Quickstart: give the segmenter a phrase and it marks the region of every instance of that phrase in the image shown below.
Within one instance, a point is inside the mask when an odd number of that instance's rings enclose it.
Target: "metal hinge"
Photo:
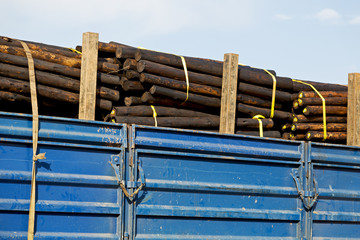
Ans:
[[[120,160],[119,156],[115,155],[111,157],[111,161],[109,162],[113,168],[115,172],[115,175],[120,186],[124,194],[131,202],[134,201],[134,200],[136,196],[139,192],[145,185],[145,177],[144,172],[139,162],[138,166],[140,178],[138,182],[129,182],[125,185],[125,181],[122,178],[120,172]],[[133,188],[137,187],[135,191],[131,194],[129,194],[126,188],[126,185],[127,185],[128,188]]]
[[[298,192],[299,196],[303,202],[304,205],[307,210],[311,210],[311,209],[317,201],[319,194],[317,191],[317,181],[315,180],[315,176],[313,176],[314,190],[315,191],[306,191],[302,190],[303,188],[300,177],[298,169],[292,169],[291,174],[295,182],[296,188]]]

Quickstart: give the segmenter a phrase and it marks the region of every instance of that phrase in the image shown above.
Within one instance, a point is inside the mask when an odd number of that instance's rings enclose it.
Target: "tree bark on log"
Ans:
[[[307,116],[300,114],[294,116],[293,121],[295,123],[310,123],[323,122],[323,117],[322,115],[318,116]],[[331,116],[327,115],[326,118],[326,122],[329,123],[346,123],[347,121],[347,117],[345,116]]]
[[[158,76],[146,73],[141,73],[140,77],[140,81],[165,87],[174,89],[186,91],[187,90],[187,86],[186,82],[182,81],[175,80],[170,78]],[[214,87],[203,85],[192,83],[190,81],[189,86],[189,92],[190,92],[218,97],[220,97],[221,93],[221,89]]]
[[[278,131],[263,131],[263,137],[280,138],[281,138],[281,133]],[[242,135],[255,136],[259,136],[259,131],[236,131],[236,134]]]
[[[137,63],[137,71],[141,73],[144,72],[151,74],[178,80],[186,81],[184,70],[149,61],[142,60]],[[206,74],[204,74],[188,71],[188,75],[190,83],[195,83],[199,84],[212,86],[217,87],[222,87],[222,81],[221,77],[214,76]]]
[[[326,106],[326,114],[333,115],[347,115],[347,107],[341,106]],[[319,115],[323,114],[323,107],[321,106],[307,106],[307,107],[303,109],[303,111],[304,115],[308,116],[315,115]]]
[[[345,105],[346,107],[347,103],[347,97],[326,97],[325,100],[325,104],[334,106],[336,105],[338,106]],[[319,98],[302,98],[298,99],[298,104],[299,106],[316,105],[321,105],[323,104],[322,99],[318,97]]]
[[[260,115],[258,114],[265,116],[266,118],[270,118],[271,110],[252,106],[240,103],[238,103],[237,106],[237,111],[240,112],[248,114],[253,117],[256,115]],[[292,120],[292,114],[290,113],[278,110],[275,110],[274,113],[274,119]]]
[[[346,97],[348,96],[348,92],[346,91],[319,91],[319,92],[324,98],[337,97]],[[298,98],[320,98],[318,94],[314,91],[303,91],[299,92]]]
[[[247,118],[236,118],[236,126],[240,128],[259,128],[259,122],[257,119]],[[271,128],[274,126],[274,122],[273,120],[268,118],[269,119],[261,119],[263,128]]]
[[[185,101],[188,95],[184,92],[179,91],[154,85],[150,88],[149,92],[153,95],[157,95],[164,96],[180,101]],[[220,108],[221,102],[219,98],[209,97],[190,93],[189,92],[187,101],[190,102],[205,106],[211,107]]]
[[[154,106],[157,116],[165,117],[163,116],[172,117],[205,117],[218,118],[218,116],[191,110],[183,109],[179,109],[174,107]],[[141,106],[123,107],[114,107],[115,112],[114,116],[142,116],[144,117],[149,116],[153,116],[153,111],[150,105],[141,105]]]
[[[335,84],[323,83],[310,81],[300,80],[306,83],[308,83],[312,85],[319,91],[347,91],[347,86],[345,85]],[[301,83],[295,82],[293,82],[293,90],[294,92],[307,91],[313,91],[313,89],[309,86]]]
[[[125,97],[124,100],[125,105],[128,106],[140,105],[143,104],[142,99],[141,101],[141,97],[133,96],[129,96],[131,97]]]
[[[66,66],[59,64],[49,62],[37,59],[33,59],[34,61],[34,66],[36,70],[38,70],[55,73],[61,75],[75,78],[80,79],[80,74],[81,72],[79,68],[74,68]],[[0,62],[15,65],[24,67],[28,67],[28,61],[26,57],[18,56],[4,53],[0,53]],[[120,82],[119,76],[112,75],[99,72],[98,71],[97,76],[98,81],[102,83],[114,85],[118,85]]]
[[[131,79],[139,79],[140,77],[140,73],[136,71],[132,70],[126,70],[124,75],[126,78],[130,80]]]
[[[135,58],[135,54],[137,50],[137,48],[122,47],[118,46],[116,49],[116,54],[115,52],[116,58],[121,59],[125,59],[129,58],[133,59]]]
[[[74,52],[69,48],[67,48],[51,45],[40,43],[38,43],[27,41],[20,40],[27,44],[30,50],[39,51],[50,52],[52,53],[61,55],[72,58],[76,58],[81,59],[81,54]],[[17,40],[6,37],[0,37],[0,45],[4,45],[22,48],[22,47],[21,43]]]
[[[190,128],[215,128],[219,127],[219,117],[212,117],[214,118],[208,117],[157,117],[157,124],[159,127]],[[137,117],[125,116],[114,116],[115,121],[118,123],[124,123],[133,124],[146,125],[155,126],[155,119],[152,117],[141,117],[135,116]]]
[[[190,109],[194,110],[203,111],[207,111],[210,109],[207,107],[202,105],[196,104],[189,102],[177,101],[173,99],[166,97],[154,97],[150,92],[146,92],[141,96],[141,100],[145,103],[151,104],[154,105],[161,105],[173,107]],[[219,111],[220,110],[216,108],[215,113]]]
[[[266,108],[270,108],[271,106],[271,102],[272,101],[268,100],[253,96],[244,94],[238,94],[237,97],[237,101],[239,101],[241,103]],[[275,102],[275,109],[282,109],[283,105],[280,103]]]
[[[345,141],[347,137],[347,133],[345,132],[327,132],[327,136],[326,140],[335,141],[342,140],[340,141]],[[308,131],[306,135],[306,140],[323,140],[324,138],[324,133],[321,131]]]
[[[240,82],[238,88],[239,92],[254,96],[268,98],[266,99],[271,99],[272,97],[272,89],[261,87],[254,85],[246,83]],[[276,89],[275,97],[276,101],[283,102],[290,102],[294,99],[292,99],[292,94],[283,91],[277,90]]]
[[[308,130],[317,131],[322,131],[323,129],[323,124],[321,123],[294,123],[291,128],[292,131],[310,131]],[[345,132],[347,128],[347,124],[345,123],[327,123],[326,126],[327,131],[334,132],[339,132],[337,131],[344,132]]]
[[[38,51],[30,50],[32,55],[34,59],[38,59],[67,66],[77,68],[81,68],[81,59],[76,58],[72,58],[61,55],[58,55],[50,52]],[[23,49],[24,48],[12,47],[13,46],[0,45],[0,52],[14,55],[26,57],[26,55]],[[107,72],[118,72],[120,68],[118,64],[112,64],[102,61],[101,62],[99,58],[98,67],[98,71],[109,73]]]
[[[71,91],[79,92],[80,88],[80,81],[78,80],[67,77],[37,70],[35,70],[36,80],[38,83],[62,89],[73,90]],[[24,80],[29,81],[29,73],[27,68],[20,67],[12,65],[0,63],[0,75],[6,77]],[[103,87],[101,87],[98,91],[99,96],[107,99],[112,100],[119,99],[119,91]]]
[[[252,84],[269,87],[272,88],[273,84],[273,80],[271,76],[266,72],[263,70],[262,72],[258,71],[256,71],[252,68],[248,67],[244,67],[240,68],[238,77],[240,82],[246,82]],[[284,89],[292,91],[293,89],[293,84],[292,79],[285,77],[276,77],[276,85],[277,89]]]
[[[144,92],[145,90],[144,86],[138,81],[132,81],[124,79],[123,80],[123,81],[121,85],[123,90],[126,91],[133,91]]]

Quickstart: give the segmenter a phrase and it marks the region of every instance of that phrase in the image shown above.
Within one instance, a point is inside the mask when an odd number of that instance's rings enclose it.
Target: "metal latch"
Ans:
[[[138,166],[140,178],[140,182],[135,183],[131,182],[129,182],[130,184],[128,185],[132,185],[131,188],[135,188],[133,186],[136,184],[140,186],[131,194],[129,194],[126,188],[125,183],[120,174],[120,160],[119,156],[115,156],[117,155],[111,157],[111,161],[109,161],[115,172],[115,175],[120,186],[124,194],[131,202],[135,200],[134,199],[139,192],[145,185],[145,177],[144,172],[139,162]]]
[[[318,198],[319,194],[317,191],[317,181],[315,180],[315,176],[313,176],[314,190],[315,191],[305,191],[301,190],[303,189],[300,178],[299,171],[296,169],[292,169],[291,174],[295,182],[296,188],[301,199],[306,209],[309,210],[313,207],[316,202]]]

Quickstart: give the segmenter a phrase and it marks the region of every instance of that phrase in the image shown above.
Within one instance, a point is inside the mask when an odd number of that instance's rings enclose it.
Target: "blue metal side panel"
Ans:
[[[360,152],[360,148],[356,147],[350,147],[333,145],[319,144],[311,143],[310,160],[313,167],[314,176],[318,184],[318,188],[319,196],[318,201],[312,213],[313,225],[313,239],[360,239]]]
[[[40,117],[40,124],[38,152],[46,152],[46,159],[37,161],[37,192],[35,234],[35,239],[120,239],[122,231],[122,223],[123,207],[122,193],[112,168],[109,162],[114,159],[122,162],[127,140],[126,126],[122,125],[47,117]],[[31,116],[27,115],[0,113],[0,239],[26,239],[27,232],[32,159],[32,146],[31,142],[32,128]]]
[[[133,158],[129,158],[129,164],[135,164],[133,171],[134,179],[127,179],[131,182],[138,179],[140,174],[136,165],[140,165],[144,171],[146,186],[140,191],[134,205],[127,201],[126,208],[129,212],[126,230],[131,239],[299,239],[304,237],[302,222],[305,213],[291,174],[292,169],[297,169],[303,176],[303,156],[304,148],[303,143],[261,138],[224,135],[200,132],[136,126],[132,130],[132,139],[130,144],[133,151]]]

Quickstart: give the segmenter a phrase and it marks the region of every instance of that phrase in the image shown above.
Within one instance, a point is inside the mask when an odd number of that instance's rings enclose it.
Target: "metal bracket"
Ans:
[[[313,176],[314,190],[315,191],[305,191],[305,192],[302,190],[303,188],[300,177],[299,172],[297,169],[292,169],[291,174],[295,182],[296,188],[298,192],[299,196],[303,202],[304,206],[305,206],[306,210],[311,210],[311,209],[317,201],[319,194],[317,191],[317,181],[315,180],[315,176]]]
[[[145,177],[144,172],[139,162],[138,166],[140,177],[140,182],[128,182],[128,188],[135,188],[134,186],[140,185],[139,186],[132,194],[129,194],[126,188],[125,181],[121,178],[120,171],[120,160],[119,156],[115,155],[111,157],[111,161],[109,161],[110,164],[114,170],[117,181],[119,184],[125,196],[132,202],[133,202],[136,196],[139,192],[145,185]]]

